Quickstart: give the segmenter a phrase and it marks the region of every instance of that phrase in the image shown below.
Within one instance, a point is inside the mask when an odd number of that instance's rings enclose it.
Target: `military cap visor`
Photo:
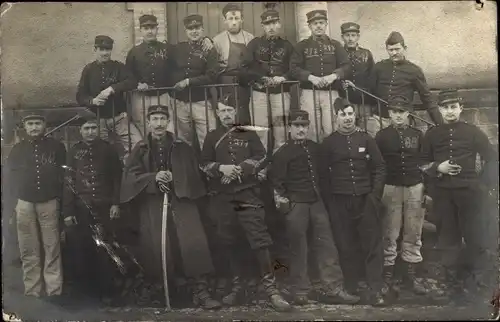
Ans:
[[[29,120],[41,120],[45,122],[46,120],[45,116],[42,115],[37,113],[32,113],[27,115],[22,118],[22,122],[25,122]]]
[[[139,18],[140,27],[141,26],[157,26],[158,24],[156,16],[152,15],[144,15]]]
[[[313,22],[313,21],[321,19],[328,20],[326,10],[315,10],[308,12],[306,15],[307,19],[307,23]]]
[[[163,105],[153,105],[148,108],[148,112],[147,115],[148,117],[153,114],[162,114],[167,116],[168,118],[170,115],[170,114],[168,110],[168,107]]]
[[[453,103],[462,102],[462,98],[458,95],[458,90],[454,89],[449,89],[451,90],[447,90],[441,91],[438,95],[438,104],[441,105]]]
[[[358,24],[350,22],[349,22],[341,25],[341,33],[343,34],[349,32],[355,32],[359,33],[360,31],[360,27]]]
[[[189,28],[188,29],[197,27],[202,26],[203,26],[203,17],[200,15],[191,15],[184,18],[184,24],[185,28]]]
[[[114,41],[111,37],[103,35],[99,35],[95,37],[95,39],[94,46],[100,48],[108,49],[112,49],[113,47]]]
[[[393,96],[388,102],[388,106],[387,104],[388,109],[398,111],[409,111],[412,107],[410,100],[403,96]]]
[[[279,14],[277,11],[273,10],[269,10],[261,14],[261,22],[262,24],[266,24],[280,20]]]
[[[297,110],[299,111],[294,111],[290,112],[289,118],[289,122],[292,126],[294,124],[297,125],[309,125],[310,123],[309,117],[309,113],[305,111],[301,110]]]

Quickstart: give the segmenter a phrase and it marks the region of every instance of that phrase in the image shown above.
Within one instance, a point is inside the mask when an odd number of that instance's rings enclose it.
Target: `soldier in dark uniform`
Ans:
[[[314,120],[313,124],[313,128],[310,132],[310,138],[317,141],[321,141],[325,137],[332,133],[335,129],[335,113],[332,106],[336,98],[339,97],[339,91],[341,88],[339,80],[349,75],[351,64],[347,53],[341,43],[336,40],[332,39],[325,34],[327,26],[327,14],[325,10],[313,10],[307,14],[307,21],[312,34],[309,38],[303,40],[296,45],[294,53],[291,59],[291,72],[294,78],[301,82],[301,97],[300,101],[301,109],[307,111]]]
[[[86,65],[83,70],[81,76],[78,86],[76,97],[78,103],[91,109],[92,112],[96,113],[100,121],[100,137],[104,139],[109,137],[110,132],[115,132],[119,139],[125,151],[124,160],[128,155],[129,151],[129,139],[130,137],[131,149],[141,139],[141,135],[138,129],[132,123],[130,127],[123,93],[137,87],[132,77],[123,63],[117,61],[111,60],[111,53],[114,41],[109,36],[99,35],[95,37],[94,51],[97,56],[95,61]]]
[[[212,48],[208,51],[204,46],[203,29],[203,16],[196,14],[184,17],[184,24],[189,41],[176,44],[174,51],[173,59],[175,63],[175,67],[172,76],[172,81],[177,92],[175,94],[175,104],[177,120],[179,128],[178,137],[197,149],[193,135],[197,135],[197,139],[200,147],[201,148],[209,130],[216,128],[216,119],[210,101],[206,102],[210,97],[210,93],[208,89],[200,88],[195,88],[195,86],[213,84],[216,80],[219,69],[219,65],[216,48]]]
[[[290,108],[290,89],[288,84],[279,85],[291,78],[289,69],[291,56],[293,52],[293,46],[288,40],[281,38],[279,34],[282,26],[280,20],[279,13],[274,10],[267,10],[261,16],[261,20],[262,26],[265,32],[264,36],[255,38],[249,42],[243,58],[242,67],[244,70],[246,80],[253,84],[250,107],[251,124],[266,127],[271,127],[273,133],[274,142],[268,143],[268,137],[264,131],[260,137],[266,149],[271,145],[274,151],[286,142],[287,135],[284,120]],[[270,109],[272,116],[272,127],[268,121],[268,109]],[[267,90],[269,96],[265,95]]]
[[[346,303],[353,304],[359,301],[359,297],[348,294],[343,288],[343,277],[339,262],[337,249],[333,240],[329,219],[319,191],[319,144],[306,138],[310,123],[308,112],[299,110],[290,112],[290,139],[273,156],[272,166],[270,176],[273,185],[276,203],[285,214],[286,228],[291,249],[290,260],[290,277],[292,285],[295,303],[301,305],[308,304],[309,283],[307,274],[308,260],[308,231],[311,230],[310,241],[312,242],[310,249],[315,254],[321,281],[326,292],[320,300],[327,303]]]
[[[119,217],[120,187],[122,172],[122,163],[115,149],[107,142],[98,137],[98,121],[94,119],[83,119],[81,122],[80,133],[83,139],[70,148],[67,165],[71,168],[67,171],[68,178],[76,191],[77,195],[67,187],[65,192],[63,212],[65,225],[70,227],[76,224],[67,234],[71,257],[71,269],[74,273],[74,281],[80,284],[80,289],[85,292],[90,291],[93,296],[102,295],[104,300],[112,296],[114,269],[107,255],[97,252],[97,247],[92,237],[93,233],[89,225],[96,223],[102,225],[104,233],[109,235],[113,230],[112,220]],[[92,212],[87,208],[89,206]]]
[[[126,65],[137,83],[137,92],[132,93],[132,118],[144,136],[147,131],[146,124],[145,115],[149,106],[160,104],[170,106],[170,96],[165,89],[156,91],[147,89],[156,88],[167,87],[172,85],[169,79],[173,67],[171,58],[173,46],[166,42],[161,42],[157,40],[158,24],[156,16],[148,14],[139,17],[140,30],[144,39],[140,44],[133,47],[129,52],[126,59]],[[173,125],[169,124],[168,131],[173,132]]]
[[[147,301],[162,293],[163,285],[163,273],[162,244],[166,243],[167,254],[166,265],[170,278],[175,277],[174,281],[178,281],[184,276],[192,288],[193,302],[205,309],[215,309],[221,307],[220,303],[212,299],[208,291],[207,275],[213,273],[213,264],[204,229],[202,225],[196,201],[207,194],[194,150],[183,141],[174,139],[173,135],[166,130],[170,119],[167,105],[151,105],[148,110],[148,124],[150,132],[146,140],[139,142],[131,154],[125,166],[120,200],[138,214],[138,227],[139,241],[138,258],[144,269],[146,284],[158,292],[149,293],[147,287],[143,289],[142,300]],[[162,235],[162,218],[164,209],[165,193],[168,197],[169,207],[167,214],[167,235]]]
[[[370,80],[370,92],[387,102],[391,96],[400,95],[405,96],[411,102],[413,102],[414,92],[417,91],[425,109],[427,110],[432,121],[436,124],[441,122],[441,117],[436,107],[432,105],[431,94],[427,84],[426,79],[421,68],[413,63],[407,60],[405,56],[406,46],[402,35],[398,32],[391,32],[386,42],[386,49],[389,55],[389,59],[383,60],[375,64]],[[369,117],[367,121],[367,131],[373,138],[380,129],[380,122],[382,122],[382,128],[387,127],[390,123],[387,105],[381,103],[379,112],[377,106],[373,112],[373,116]]]
[[[338,129],[322,142],[322,182],[324,199],[329,201],[328,209],[333,232],[338,241],[340,259],[346,281],[350,287],[360,275],[366,275],[366,279],[371,291],[373,305],[380,306],[385,305],[385,300],[382,294],[384,283],[382,274],[383,266],[382,225],[380,215],[380,202],[383,192],[385,177],[385,163],[374,139],[365,132],[355,126],[355,111],[351,104],[343,99],[337,99],[334,104],[338,119]],[[359,247],[356,243],[361,243],[362,254],[356,253]]]
[[[210,201],[210,213],[217,225],[217,233],[225,253],[229,258],[231,271],[233,278],[232,292],[222,299],[225,305],[235,305],[242,290],[240,281],[241,273],[240,263],[238,256],[239,250],[234,246],[238,236],[238,226],[243,228],[247,239],[258,260],[263,285],[273,307],[277,310],[287,310],[291,307],[282,297],[277,289],[273,267],[270,256],[269,247],[272,243],[265,221],[265,214],[262,202],[259,197],[257,171],[261,162],[265,157],[265,150],[257,134],[251,131],[244,131],[234,126],[236,111],[234,107],[236,103],[232,95],[223,103],[219,103],[217,114],[224,126],[210,132],[207,136],[202,152],[202,166],[204,171],[209,177],[209,189],[213,194]]]
[[[366,90],[369,90],[369,80],[375,63],[371,51],[359,46],[360,32],[360,25],[353,22],[348,22],[341,25],[341,30],[344,46],[348,54],[351,64],[351,74],[345,79],[350,81],[355,85]],[[362,94],[350,87],[346,87],[346,97],[355,107],[358,120],[357,125],[364,129],[365,127],[365,118],[371,115],[371,111],[372,99],[366,95],[362,99]]]
[[[415,277],[416,265],[423,261],[420,249],[422,245],[421,237],[425,213],[421,206],[424,192],[423,176],[419,167],[423,165],[421,155],[423,133],[418,129],[410,126],[408,117],[411,104],[405,96],[393,96],[389,102],[389,115],[392,122],[390,126],[378,132],[375,139],[386,163],[387,171],[386,184],[384,188],[383,201],[388,210],[384,222],[384,278],[387,285],[391,285],[394,268],[397,256],[397,242],[400,235],[401,227],[403,227],[403,233],[401,245],[401,256],[406,268],[405,283],[414,293],[421,295],[428,291]]]
[[[438,238],[438,247],[443,253],[442,259],[448,281],[455,284],[458,294],[464,295],[463,291],[474,291],[474,287],[462,283],[470,276],[474,282],[481,283],[485,270],[485,256],[486,246],[482,238],[485,229],[483,225],[486,214],[482,212],[478,213],[480,196],[480,181],[476,169],[476,157],[478,153],[485,162],[483,183],[490,189],[498,187],[498,156],[488,138],[477,126],[460,121],[460,115],[463,109],[463,105],[457,90],[445,90],[438,93],[439,108],[445,123],[427,131],[423,141],[423,158],[428,164],[422,168],[426,173],[434,178],[435,185],[433,195],[433,210],[440,214],[440,219],[437,226]],[[463,238],[465,242],[466,252],[462,266],[458,261],[461,245],[455,242]]]
[[[65,163],[66,151],[62,143],[50,137],[45,137],[46,122],[43,115],[34,113],[23,117],[23,125],[28,137],[14,145],[7,159],[4,172],[9,190],[8,196],[14,200],[7,202],[15,204],[18,240],[23,272],[24,294],[28,296],[38,298],[45,294],[49,300],[60,301],[63,288],[63,277],[60,244],[60,200],[62,196],[62,190],[63,170],[61,166]]]

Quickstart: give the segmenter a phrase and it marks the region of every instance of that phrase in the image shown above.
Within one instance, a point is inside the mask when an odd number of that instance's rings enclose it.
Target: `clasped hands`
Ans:
[[[273,76],[275,77],[263,76],[258,83],[256,83],[259,88],[271,87],[275,87],[281,84],[287,80],[285,77],[281,76]]]
[[[96,97],[92,99],[92,104],[95,105],[100,106],[104,105],[109,96],[114,93],[114,89],[110,86],[109,87],[101,91]]]
[[[221,180],[222,184],[228,184],[233,181],[237,179],[241,181],[241,177],[243,174],[243,170],[241,166],[233,165],[219,165],[219,170],[222,174],[222,176]]]
[[[457,175],[461,172],[462,168],[461,166],[449,160],[447,160],[438,165],[437,171],[443,174],[447,174],[451,176],[453,176]]]
[[[335,73],[329,75],[321,77],[316,76],[312,75],[309,76],[308,79],[314,86],[320,88],[324,88],[330,85],[339,78],[338,77]]]
[[[167,184],[172,181],[172,173],[169,171],[159,171],[156,175],[155,179],[158,185],[161,192],[165,193],[169,191]]]

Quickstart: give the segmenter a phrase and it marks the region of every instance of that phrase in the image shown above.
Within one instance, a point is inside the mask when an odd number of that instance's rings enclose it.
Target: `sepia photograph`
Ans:
[[[1,3],[0,46],[2,285],[2,312],[4,321],[180,321],[475,320],[500,320],[500,257],[497,2],[484,0],[458,1],[202,2],[9,2]]]

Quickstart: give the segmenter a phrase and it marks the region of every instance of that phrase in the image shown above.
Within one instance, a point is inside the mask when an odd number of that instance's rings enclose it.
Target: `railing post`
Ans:
[[[332,86],[330,83],[329,90],[329,96],[330,114],[331,119],[332,133],[333,133],[335,129],[334,111],[334,109],[332,95]]]
[[[147,114],[145,106],[146,106],[145,100],[145,96],[144,93],[141,93],[142,103],[142,111],[143,119],[142,124],[144,136],[145,139],[147,136],[147,128],[146,126]]]
[[[366,133],[367,131],[367,118],[365,104],[365,100],[364,93],[361,93],[361,104],[363,111],[363,120],[365,131]]]
[[[208,102],[207,87],[204,87],[204,91],[205,109],[205,115],[206,131],[207,135],[210,130],[208,106]]]
[[[286,112],[284,96],[284,85],[282,82],[280,85],[282,112],[282,117],[284,136],[284,142],[288,141],[287,140],[286,138],[287,136],[287,131],[286,116]],[[290,100],[289,102],[289,110],[290,108]]]
[[[267,142],[267,151],[271,151],[271,155],[274,148],[274,131],[273,120],[271,103],[270,98],[269,87],[266,86],[265,91],[266,96],[267,112],[268,117],[267,118],[268,125]]]
[[[319,132],[317,114],[318,114],[316,108],[316,89],[314,85],[312,86],[313,92],[313,110],[315,123],[315,127],[317,143],[319,143],[320,142],[319,137]]]

